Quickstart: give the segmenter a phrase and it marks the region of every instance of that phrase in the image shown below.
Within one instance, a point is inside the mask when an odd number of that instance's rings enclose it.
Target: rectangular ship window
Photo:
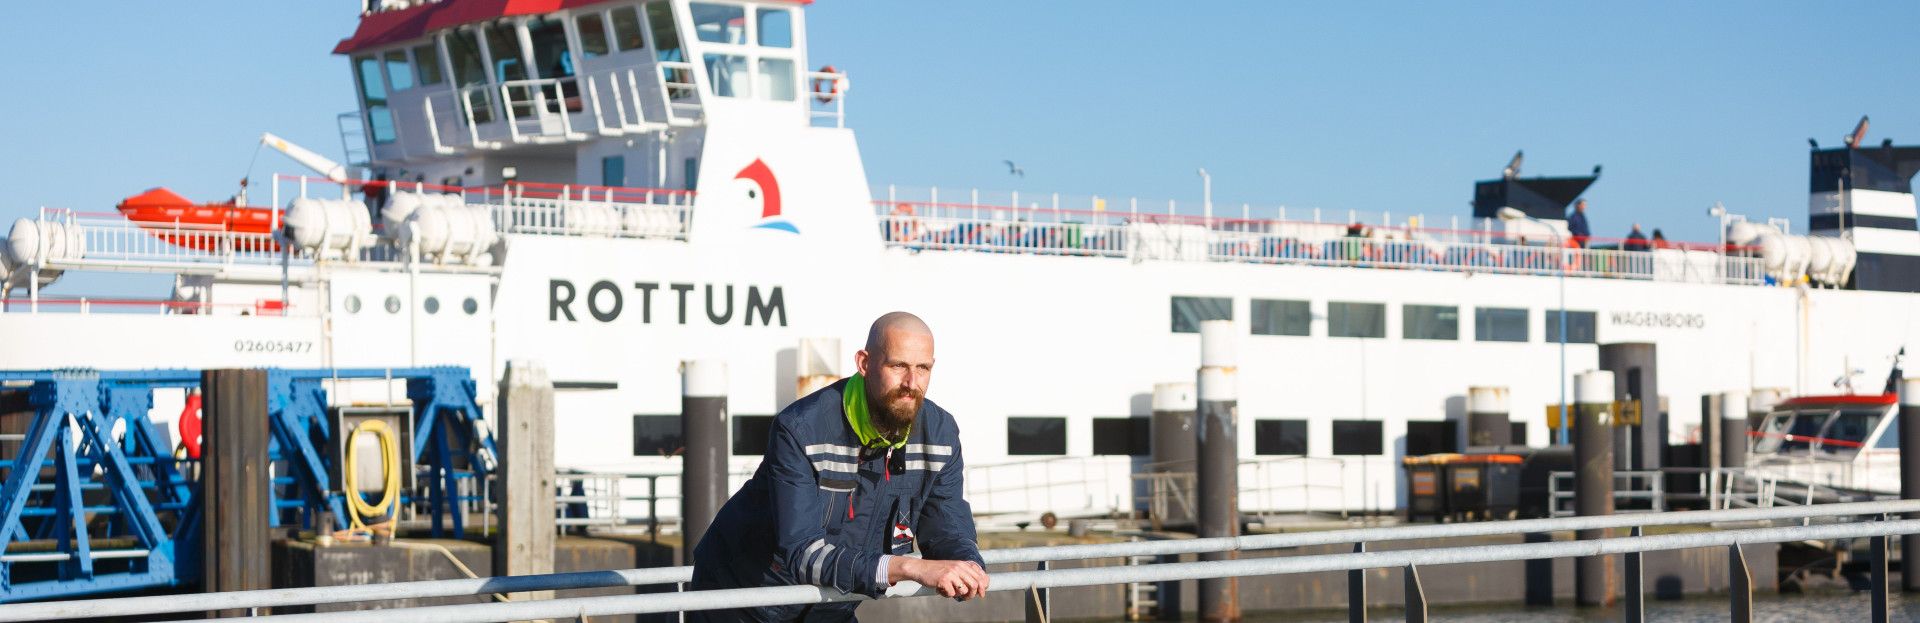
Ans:
[[[731,419],[731,454],[735,456],[763,456],[767,447],[774,416],[768,415],[734,415]]]
[[[432,44],[418,46],[413,48],[413,55],[418,75],[419,83],[423,85],[437,85],[443,83],[443,77],[437,47]]]
[[[1312,319],[1308,301],[1298,300],[1283,300],[1251,299],[1251,333],[1258,335],[1309,336]]]
[[[1421,305],[1409,304],[1403,306],[1403,339],[1440,340],[1454,341],[1458,339],[1458,308],[1453,306]]]
[[[582,49],[583,58],[592,58],[606,55],[610,53],[603,14],[598,12],[592,12],[579,15],[576,19],[576,26]],[[631,27],[637,39],[638,35],[638,24],[631,7],[622,7],[629,19],[634,20]]]
[[[1207,320],[1233,319],[1232,308],[1232,299],[1227,297],[1198,297],[1174,296],[1171,300],[1171,331],[1177,333],[1198,333],[1201,322]]]
[[[1476,340],[1486,342],[1528,342],[1528,310],[1521,308],[1501,308],[1479,307],[1476,311]],[[1570,330],[1572,323],[1570,318],[1569,325]]]
[[[633,440],[634,456],[670,456],[680,451],[684,446],[680,415],[651,415],[635,414],[633,418]]]
[[[1328,337],[1385,338],[1385,304],[1377,303],[1345,302],[1328,302]]]
[[[1151,454],[1150,417],[1101,417],[1093,419],[1093,455],[1110,455],[1143,456]]]
[[[1511,439],[1513,445],[1527,445],[1527,440],[1528,426],[1526,421],[1515,421],[1510,423]]]
[[[630,6],[615,8],[610,14],[614,33],[614,41],[618,51],[625,52],[643,48],[645,44],[642,34],[640,19],[634,7]],[[665,3],[660,3],[663,12],[669,10],[665,8]],[[659,33],[656,29],[655,36],[657,42]],[[652,11],[652,5],[649,5],[649,11]]]
[[[1304,455],[1308,453],[1308,421],[1297,419],[1263,419],[1255,421],[1255,455]]]
[[[1382,423],[1378,421],[1336,420],[1332,422],[1333,455],[1357,455],[1362,456],[1379,455],[1383,453],[1383,432]]]
[[[1007,446],[1009,455],[1066,455],[1066,419],[1062,417],[1007,417]]]
[[[1566,339],[1568,344],[1596,344],[1596,313],[1591,311],[1578,311],[1568,310],[1566,314],[1567,322]],[[1543,311],[1546,343],[1558,343],[1560,338],[1560,314],[1558,309],[1548,309]]]
[[[1421,456],[1433,454],[1458,452],[1457,430],[1455,421],[1407,421],[1406,456]]]

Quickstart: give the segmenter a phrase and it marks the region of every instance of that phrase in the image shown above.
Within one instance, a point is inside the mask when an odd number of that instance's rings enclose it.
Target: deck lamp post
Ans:
[[[1559,411],[1558,444],[1563,445],[1570,443],[1568,420],[1566,354],[1567,330],[1567,312],[1565,302],[1566,261],[1563,256],[1557,263],[1558,269],[1557,275],[1559,304],[1558,313],[1559,371]],[[1565,242],[1559,230],[1515,208],[1509,206],[1500,208],[1497,212],[1499,220],[1511,222],[1524,220],[1540,224],[1554,235],[1554,247],[1564,253]]]

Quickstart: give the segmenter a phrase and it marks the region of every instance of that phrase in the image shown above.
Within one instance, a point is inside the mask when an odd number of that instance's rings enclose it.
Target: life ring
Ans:
[[[196,460],[201,457],[202,447],[203,426],[201,415],[203,400],[201,395],[197,390],[188,394],[185,401],[185,405],[177,420],[177,426],[180,433],[181,443],[186,452],[187,458]]]
[[[816,77],[812,79],[811,88],[817,100],[823,104],[831,103],[838,95],[840,91],[840,80],[836,77]],[[831,65],[825,65],[815,73],[832,74],[839,74],[837,68]]]

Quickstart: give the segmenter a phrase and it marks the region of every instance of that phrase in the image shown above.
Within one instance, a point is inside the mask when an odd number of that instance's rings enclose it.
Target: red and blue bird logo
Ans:
[[[761,159],[757,159],[737,173],[734,179],[744,179],[754,182],[758,187],[757,198],[761,200],[762,208],[761,221],[753,227],[780,230],[797,234],[798,230],[790,221],[782,217],[782,206],[779,185],[771,169]],[[756,198],[756,191],[748,190],[748,198]]]

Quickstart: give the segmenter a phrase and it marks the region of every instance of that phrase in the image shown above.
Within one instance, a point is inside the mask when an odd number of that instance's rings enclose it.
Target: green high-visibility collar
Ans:
[[[865,383],[863,375],[856,374],[848,379],[843,392],[844,411],[849,424],[863,446],[877,448],[892,448],[897,449],[905,445],[911,431],[911,423],[897,441],[885,439],[872,423],[864,387]]]

